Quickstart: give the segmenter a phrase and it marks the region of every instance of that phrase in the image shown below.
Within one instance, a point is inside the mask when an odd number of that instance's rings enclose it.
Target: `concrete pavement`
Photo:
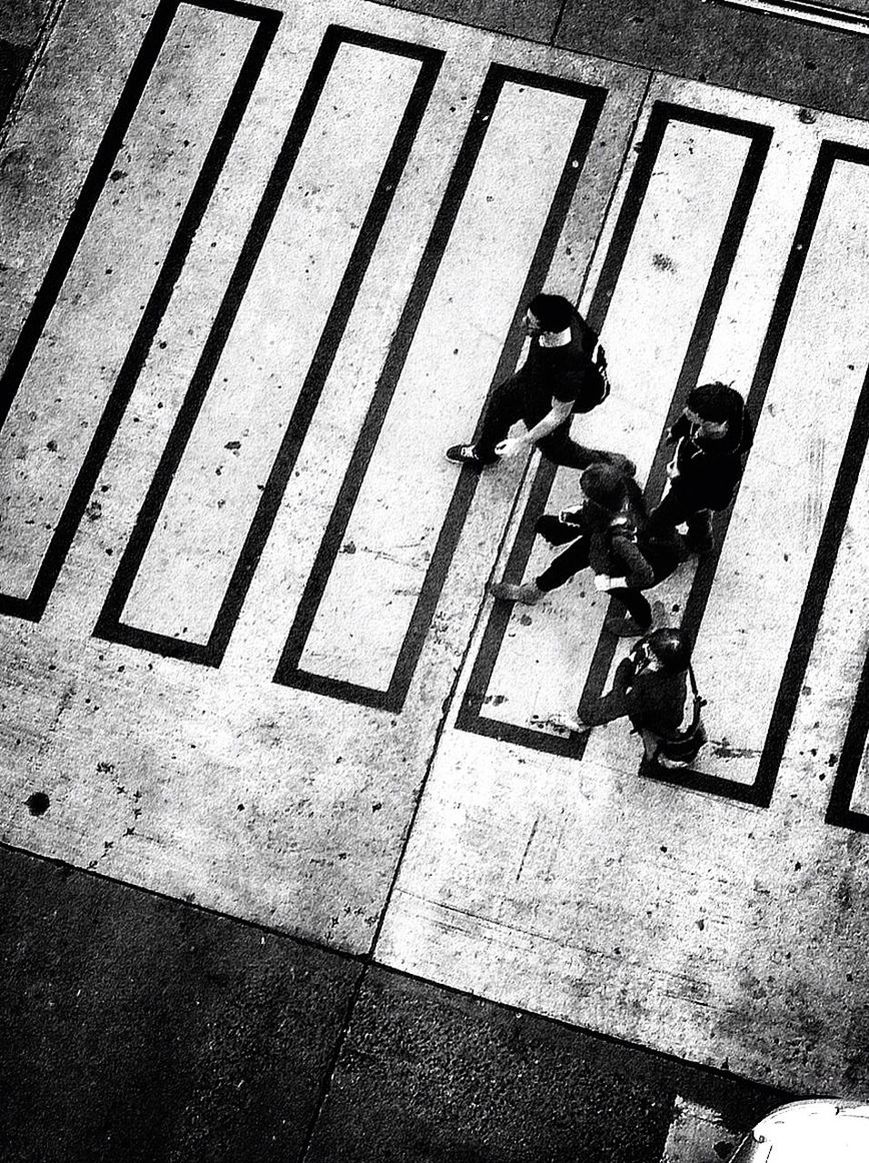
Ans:
[[[866,131],[860,73],[835,72],[863,40],[764,19],[767,55],[710,53],[716,30],[756,47],[758,13],[691,12],[675,77],[668,72],[667,9],[640,35],[566,5],[481,8],[437,10],[498,32],[363,2],[294,3],[283,13],[241,4],[94,7],[73,0],[62,6],[4,140],[4,383],[2,557],[4,684],[2,835],[10,868],[35,870],[27,851],[91,871],[75,881],[84,900],[105,877],[207,908],[192,925],[264,925],[292,960],[297,936],[338,952],[339,1000],[324,968],[322,1048],[280,1149],[318,1158],[462,1158],[563,1158],[696,1158],[718,1126],[750,1122],[774,1097],[680,1061],[721,1069],[785,1090],[864,1094],[866,730],[858,688],[867,651],[861,567],[866,500]],[[529,614],[493,609],[481,593],[486,576],[535,569],[530,529],[541,507],[574,499],[571,473],[512,463],[475,481],[442,460],[442,447],[470,434],[489,385],[516,365],[522,300],[542,283],[577,298],[604,335],[615,390],[604,406],[579,422],[585,440],[630,452],[651,494],[661,486],[663,428],[697,378],[734,380],[759,421],[748,472],[713,559],[683,568],[659,597],[695,630],[712,743],[692,770],[663,783],[638,777],[636,741],[618,727],[570,737],[557,724],[585,686],[603,687],[617,656],[600,629],[604,606],[578,581]],[[571,1023],[530,1025],[564,1050],[514,1096],[519,1108],[599,1045],[603,1091],[586,1084],[569,1129],[554,1133],[555,1108],[527,1135],[486,1088],[514,1068],[501,1051],[448,1070],[454,1004],[499,1043],[509,1006]],[[414,1072],[403,1076],[389,1028],[414,996],[425,1011]],[[378,1104],[391,1089],[407,1117],[372,1155]],[[415,1110],[430,1050],[447,1097],[439,1110]],[[273,1158],[217,1137],[201,1158]],[[354,1061],[373,1053],[385,1074],[375,1102]],[[482,1112],[479,1125],[454,1104],[469,1085]],[[21,1117],[9,1141],[30,1159]],[[251,1045],[266,1035],[244,1018]]]

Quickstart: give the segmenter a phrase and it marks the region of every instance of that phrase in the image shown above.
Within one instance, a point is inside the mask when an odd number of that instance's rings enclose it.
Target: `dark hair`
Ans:
[[[661,663],[664,670],[670,673],[677,673],[687,670],[690,660],[690,643],[686,633],[678,628],[660,628],[647,635],[644,640]]]
[[[554,332],[562,331],[570,325],[573,315],[574,308],[571,302],[563,296],[543,293],[539,293],[533,297],[527,305],[527,309],[534,315],[543,331]]]
[[[696,386],[689,394],[686,405],[701,418],[716,423],[726,422],[734,423],[741,419],[744,405],[741,395],[733,388],[719,381]]]
[[[623,474],[611,465],[596,462],[584,470],[580,479],[580,485],[583,492],[589,499],[614,512],[619,509],[626,496],[626,486]]]

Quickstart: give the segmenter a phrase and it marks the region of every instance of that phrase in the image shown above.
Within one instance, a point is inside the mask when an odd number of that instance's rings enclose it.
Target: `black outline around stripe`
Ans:
[[[298,664],[341,545],[417,327],[446,248],[503,85],[509,82],[582,98],[585,105],[514,315],[507,343],[499,359],[493,382],[497,383],[515,368],[523,341],[518,326],[526,298],[542,284],[583,168],[606,95],[602,88],[494,63],[489,69],[437,215],[392,344],[308,580],[273,680],[279,683],[395,713],[401,711],[476,487],[477,475],[463,470],[458,480],[386,691],[305,671]]]
[[[326,30],[286,136],[156,472],[115,575],[94,632],[99,637],[208,666],[219,667],[347,323],[435,83],[445,53],[440,50],[330,24]],[[207,643],[196,643],[123,624],[121,615],[232,328],[234,321],[296,162],[336,56],[343,43],[357,45],[421,62],[421,67],[331,309]]]
[[[833,489],[770,720],[754,781],[750,786],[690,769],[661,771],[653,778],[765,808],[770,805],[781,761],[807,667],[869,435],[869,375],[859,397]],[[747,401],[751,416],[760,416],[834,165],[839,160],[869,165],[869,151],[826,140],[821,145]],[[687,600],[683,622],[692,639],[696,639],[711,587],[720,551],[732,511],[733,505],[716,520],[716,538],[719,548],[699,565]]]
[[[226,0],[211,3],[198,0],[161,0],[148,28],[66,226],[0,380],[0,424],[4,423],[63,285],[151,75],[170,28],[181,4],[253,20],[259,23],[214,136],[132,340],[28,596],[0,594],[0,613],[35,621],[42,617],[89,499],[149,351],[248,104],[279,25],[281,14],[268,8]]]
[[[671,122],[685,123],[749,138],[751,142],[678,379],[647,486],[648,496],[661,494],[667,458],[663,432],[681,411],[688,392],[696,383],[772,138],[771,127],[663,102],[655,102],[604,264],[590,305],[589,322],[600,332],[614,293],[667,128]],[[493,603],[456,723],[457,728],[549,753],[579,759],[583,756],[589,732],[558,736],[489,718],[481,714],[485,697],[511,615],[511,608],[503,603]],[[541,459],[505,570],[507,579],[522,579],[532,549],[537,517],[543,512],[557,469],[549,462]],[[601,634],[586,683],[604,684],[615,649],[612,636]]]
[[[844,741],[831,791],[825,822],[855,831],[869,833],[869,814],[852,809],[851,804],[869,731],[869,651],[867,651]]]

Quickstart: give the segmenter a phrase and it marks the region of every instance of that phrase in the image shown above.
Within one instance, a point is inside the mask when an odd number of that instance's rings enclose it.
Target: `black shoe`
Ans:
[[[575,540],[582,534],[583,530],[577,526],[570,526],[563,522],[554,514],[544,514],[539,517],[535,524],[535,532],[541,536],[552,546],[560,546]]]
[[[540,590],[534,582],[520,584],[508,583],[503,582],[490,582],[487,586],[488,592],[497,600],[508,602],[517,602],[530,605],[536,604],[544,596],[544,592]]]
[[[474,445],[459,445],[450,446],[446,452],[446,458],[452,462],[470,466],[474,468],[480,469],[497,462],[497,457],[487,460],[479,456]]]
[[[642,627],[637,624],[632,617],[625,617],[617,615],[609,615],[604,622],[604,630],[613,636],[621,638],[639,637],[647,633],[651,627]]]

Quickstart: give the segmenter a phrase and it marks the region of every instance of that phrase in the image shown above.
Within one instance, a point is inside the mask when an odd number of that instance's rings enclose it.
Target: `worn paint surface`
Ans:
[[[0,288],[9,411],[0,434],[0,584],[3,606],[0,834],[4,842],[359,953],[372,949],[379,960],[418,975],[780,1085],[865,1093],[866,759],[859,747],[848,825],[824,822],[867,648],[861,565],[866,520],[865,429],[866,124],[365,4],[288,4],[277,27],[263,10],[180,5],[145,64],[132,67],[167,8],[67,4],[3,148],[0,212],[9,228]],[[516,363],[522,297],[545,282],[599,313],[615,386],[610,401],[578,424],[586,441],[624,450],[654,479],[666,415],[691,376],[732,380],[758,405],[758,440],[712,574],[687,565],[660,596],[675,619],[687,605],[700,617],[697,656],[713,738],[694,779],[670,785],[638,778],[636,740],[617,724],[574,746],[559,726],[588,680],[604,684],[614,659],[599,639],[603,608],[580,580],[492,635],[482,582],[504,568],[538,495],[536,461],[461,481],[441,449],[470,434],[490,383]],[[573,499],[576,482],[560,472],[549,504]],[[492,661],[478,708],[472,687],[485,655]],[[762,769],[760,755],[775,736],[782,756]]]

